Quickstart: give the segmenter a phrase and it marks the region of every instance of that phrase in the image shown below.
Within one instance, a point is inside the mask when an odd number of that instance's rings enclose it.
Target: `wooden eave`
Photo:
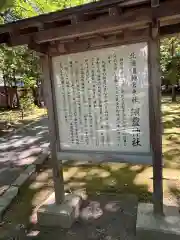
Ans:
[[[0,26],[0,43],[5,43],[12,46],[27,44],[33,49],[40,52],[46,52],[47,46],[54,47],[55,52],[58,48],[61,53],[69,51],[72,52],[68,48],[76,45],[87,45],[91,44],[96,47],[96,42],[115,42],[128,39],[126,40],[128,41],[139,36],[146,37],[148,26],[155,20],[160,23],[160,33],[162,36],[179,32],[180,26],[180,4],[179,0],[159,0],[160,4],[158,7],[152,8],[151,5],[151,0],[105,0],[87,4],[80,6],[70,8],[52,13],[46,14],[31,18],[18,21]],[[84,48],[87,49],[88,45]]]

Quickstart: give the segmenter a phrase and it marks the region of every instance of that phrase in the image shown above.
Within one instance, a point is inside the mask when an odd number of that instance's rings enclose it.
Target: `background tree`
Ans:
[[[34,90],[41,87],[41,83],[38,64],[39,60],[37,54],[31,51],[25,46],[14,48],[6,48],[4,45],[0,50],[0,56],[1,64],[0,69],[3,73],[4,78],[5,86],[8,85],[12,86],[17,81],[17,77],[21,76],[22,82],[25,87],[31,87],[33,90],[35,98],[37,98],[38,93]],[[0,0],[0,22],[8,22],[30,17],[45,13],[51,12],[65,8],[74,6],[90,2],[95,2],[96,0],[54,0]],[[172,38],[166,38],[161,41],[161,64],[162,76],[163,82],[167,85],[171,85],[172,93],[172,101],[176,101],[176,95],[175,86],[179,83],[180,67],[180,41],[177,36]],[[40,100],[35,99],[36,103]]]
[[[1,62],[0,69],[2,73],[4,81],[5,90],[7,93],[7,87],[17,87],[17,86],[33,90],[39,86],[40,73],[39,70],[39,59],[37,55],[32,51],[30,51],[27,47],[23,46],[14,48],[3,46],[0,49],[0,60]],[[19,103],[19,98],[17,94],[17,100]]]
[[[161,41],[161,45],[160,49],[161,53],[161,67],[163,82],[165,85],[169,85],[171,86],[172,94],[172,101],[176,101],[176,86],[179,85],[180,73],[180,40],[177,35],[176,37],[166,38]]]
[[[41,101],[42,97],[40,93],[42,93],[41,88],[41,81],[39,69],[39,59],[35,52],[29,50],[26,46],[22,46],[14,48],[8,48],[5,46],[0,46],[0,60],[1,62],[0,69],[3,75],[4,83],[5,88],[7,93],[7,87],[10,86],[10,87],[19,85],[21,81],[21,83],[24,88],[33,90],[34,102],[40,106]],[[91,1],[85,0],[64,0],[60,1],[56,0],[7,0],[9,1],[3,0],[1,3],[0,8],[3,12],[2,16],[1,21],[5,22],[9,22],[38,15],[43,13],[47,13],[68,7],[90,2]],[[7,99],[8,104],[8,95],[6,93]],[[17,95],[18,103],[19,101],[18,97]]]

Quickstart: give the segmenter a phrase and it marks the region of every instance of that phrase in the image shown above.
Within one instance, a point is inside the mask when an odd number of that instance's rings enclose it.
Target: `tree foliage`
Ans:
[[[161,65],[162,75],[170,80],[172,84],[176,84],[176,79],[178,79],[179,71],[178,67],[180,58],[180,39],[177,37],[174,37],[170,38],[166,38],[161,41],[161,45],[160,49],[161,53]]]
[[[0,60],[1,62],[0,69],[2,72],[7,84],[11,86],[17,82],[19,77],[23,83],[25,87],[36,87],[38,84],[38,80],[40,75],[39,70],[39,61],[38,56],[34,52],[30,50],[25,46],[18,47],[14,48],[8,48],[5,46],[0,46]],[[27,18],[35,16],[44,13],[52,12],[58,10],[91,2],[95,2],[96,0],[33,0],[0,0],[0,22],[6,22],[15,21],[19,19]],[[163,83],[167,84],[171,84],[173,86],[179,82],[180,76],[180,40],[177,36],[170,38],[166,38],[161,41],[161,48],[160,46],[161,54],[161,68]]]
[[[21,84],[25,88],[35,88],[40,86],[40,78],[39,63],[39,59],[35,52],[28,49],[27,46],[23,46],[12,48],[4,46],[0,46],[0,62],[1,60],[0,71],[2,72],[5,86],[12,86]],[[63,1],[55,0],[0,0],[0,7],[1,17],[0,21],[3,23],[14,21],[21,19],[32,17],[37,15],[55,11],[57,10],[90,2],[90,0],[61,0]],[[19,101],[24,107],[27,97],[25,97]]]
[[[11,20],[14,20],[14,16],[17,19],[29,18],[30,17],[36,16],[40,14],[47,13],[59,10],[63,10],[62,9],[75,6],[80,5],[91,2],[95,2],[98,0],[60,0],[62,1],[56,0],[7,0],[11,2],[11,7],[9,15],[13,16],[12,17]],[[13,5],[12,3],[13,1]]]
[[[0,3],[0,11],[1,13],[5,11],[13,6],[13,0],[1,0]]]
[[[5,46],[1,46],[0,51],[0,56],[1,64],[0,69],[3,73],[6,78],[7,85],[13,85],[16,80],[16,76],[20,76],[25,86],[36,86],[36,79],[39,78],[39,74],[38,57],[34,52],[29,50],[26,46],[22,46],[14,48],[8,48]],[[7,1],[3,0],[0,5],[0,9],[5,11],[3,16],[4,18],[4,22],[13,20],[12,21],[29,17],[35,16],[40,14],[54,11],[60,9],[85,3],[91,2],[87,0],[63,0],[61,1],[55,0],[9,0]]]
[[[180,75],[180,40],[178,36],[173,36],[175,37],[167,38],[163,39],[161,42],[160,53],[161,51],[161,63],[160,61],[162,74],[163,83],[166,85],[171,85],[172,91],[172,100],[174,101],[176,100],[175,91],[175,85],[179,85]]]
[[[43,13],[47,13],[50,12],[55,11],[58,9],[57,5],[53,4],[51,1],[41,0],[25,0],[27,1],[21,0],[15,0],[13,9],[12,10],[12,15],[14,15],[19,19],[32,17]]]
[[[39,59],[36,54],[32,51],[30,51],[27,47],[23,46],[12,48],[4,46],[1,46],[0,53],[0,58],[1,64],[0,68],[3,74],[6,78],[7,80],[7,84],[10,86],[16,85],[16,81],[21,78],[21,82],[26,86],[35,86],[36,82],[36,80],[39,76],[39,72],[38,63]]]

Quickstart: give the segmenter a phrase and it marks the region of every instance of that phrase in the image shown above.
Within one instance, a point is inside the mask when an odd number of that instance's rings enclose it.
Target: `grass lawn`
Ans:
[[[165,167],[171,168],[180,169],[180,97],[177,102],[178,103],[172,103],[170,98],[163,98],[162,103],[162,111],[163,131],[163,135],[162,139],[163,147],[163,156]]]
[[[153,184],[153,180],[152,167],[150,166],[111,163],[98,165],[77,165],[74,161],[70,165],[64,164],[64,175],[65,189],[68,190],[85,192],[88,194],[100,194],[102,193],[111,194],[132,193],[138,195],[139,201],[148,202],[152,200]],[[163,98],[162,102],[163,124],[164,128],[163,141],[163,156],[164,164],[163,177],[164,199],[164,203],[179,205],[180,193],[180,146],[179,148],[180,140],[180,101],[172,104],[170,98]],[[37,208],[53,190],[52,172],[49,164],[47,164],[38,175],[36,175],[20,190],[20,195],[6,214],[5,217],[6,224],[2,228],[2,234],[8,232],[11,227],[19,223],[23,223],[27,224],[32,221],[36,220],[35,213]]]
[[[0,136],[4,135],[8,133],[29,123],[36,121],[41,117],[47,114],[47,113],[46,109],[35,107],[34,109],[27,111],[24,112],[24,117],[22,120],[21,111],[19,110],[0,110],[0,121],[6,122],[7,124],[7,128],[1,129],[0,130]]]
[[[116,163],[110,164],[106,164],[86,166],[75,166],[69,167],[65,166],[64,171],[64,175],[66,186],[74,190],[79,188],[86,189],[87,192],[105,192],[110,194],[115,192],[118,193],[133,193],[138,195],[140,201],[152,201],[153,181],[152,167],[148,166],[138,165],[134,166],[129,164]],[[176,103],[172,103],[170,98],[167,97],[162,99],[162,110],[163,134],[162,138],[163,148],[163,161],[164,165],[163,174],[163,182],[165,202],[169,203],[178,204],[180,197],[180,98]]]

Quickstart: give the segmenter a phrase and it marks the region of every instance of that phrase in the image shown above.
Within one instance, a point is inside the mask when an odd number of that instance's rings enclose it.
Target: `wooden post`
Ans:
[[[48,110],[49,128],[50,141],[51,157],[51,161],[53,172],[53,176],[55,192],[55,196],[56,204],[60,204],[63,202],[64,198],[64,191],[63,174],[63,170],[58,161],[57,154],[58,149],[59,150],[60,146],[59,135],[57,119],[57,113],[55,97],[55,90],[53,78],[52,62],[52,58],[48,55],[44,55],[41,59],[42,66],[44,79],[43,84],[44,96],[46,105]]]
[[[159,215],[163,215],[163,196],[162,173],[162,137],[161,114],[161,90],[160,67],[160,57],[159,34],[159,22],[155,22],[150,28],[149,51],[149,96],[150,118],[150,129],[151,145],[153,153],[153,187],[154,191],[153,193],[154,213]]]

